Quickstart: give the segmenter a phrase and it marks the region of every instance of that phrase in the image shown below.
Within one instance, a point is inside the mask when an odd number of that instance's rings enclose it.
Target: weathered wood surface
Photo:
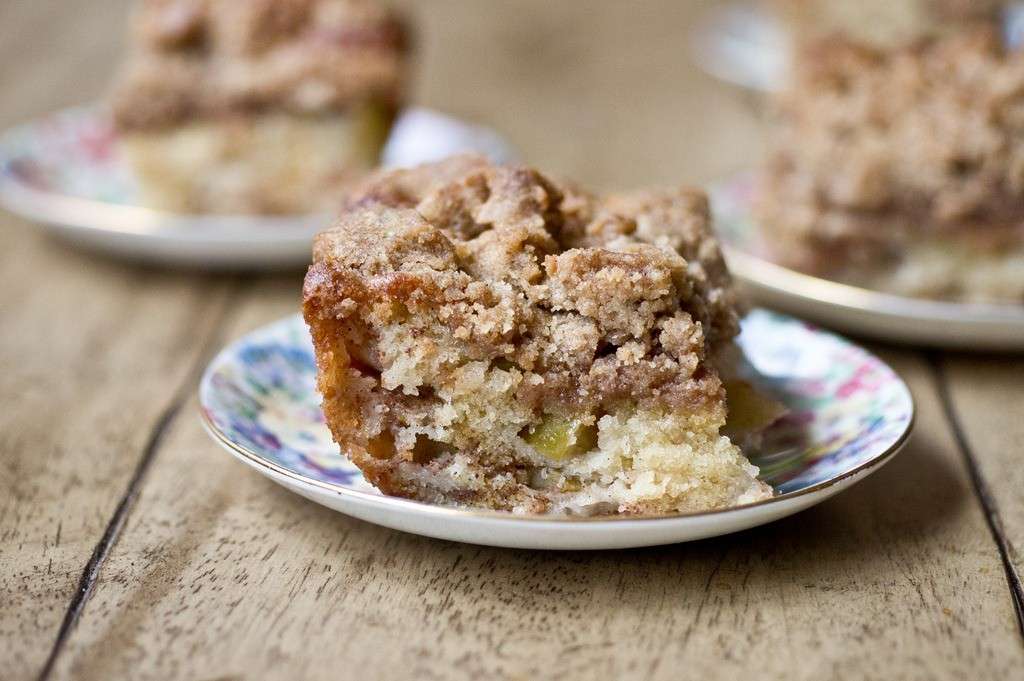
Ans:
[[[204,435],[197,419],[194,376],[215,345],[297,308],[299,274],[247,279],[152,271],[77,252],[29,230],[23,221],[0,213],[0,455],[0,679],[36,678],[53,651],[52,679],[413,678],[737,678],[1016,678],[1024,667],[1024,651],[1000,549],[1019,571],[1024,541],[1022,367],[1019,358],[964,357],[891,349],[882,352],[910,381],[920,406],[918,431],[905,452],[871,478],[821,506],[767,527],[686,545],[634,551],[559,554],[478,548],[409,536],[346,518],[292,495],[232,460]],[[706,2],[580,3],[404,0],[421,27],[417,100],[502,128],[530,161],[602,188],[713,179],[748,164],[757,152],[760,131],[743,97],[698,74],[687,59],[686,34]],[[100,94],[119,51],[123,0],[77,4],[18,1],[0,4],[0,121],[4,124]],[[976,482],[989,492],[990,503],[982,505]],[[84,573],[88,592],[76,593]]]
[[[25,222],[0,213],[0,405],[0,450],[4,467],[0,475],[0,678],[28,678],[38,673],[53,646],[86,565],[103,536],[156,426],[191,387],[190,377],[211,327],[226,305],[225,285],[207,279],[153,272],[78,253],[37,234]],[[20,3],[0,3],[0,121],[6,126],[47,109],[71,103],[100,84],[113,47],[95,39],[116,13],[97,4],[96,11],[66,16],[67,6]]]
[[[990,358],[953,355],[943,359],[937,366],[953,424],[960,432],[961,446],[975,467],[984,503],[996,532],[999,546],[1010,571],[1008,577],[1018,606],[1024,614],[1024,588],[1020,581],[1024,568],[1024,448],[1024,357],[1004,358]]]
[[[416,537],[367,525],[305,502],[209,447],[197,419],[184,416],[169,435],[129,524],[106,565],[98,587],[60,661],[58,678],[109,680],[131,673],[137,678],[330,678],[549,679],[580,677],[676,679],[682,675],[725,680],[756,671],[765,678],[821,679],[837,676],[919,679],[1012,676],[1024,660],[1002,569],[933,390],[928,367],[918,360],[892,356],[921,398],[920,431],[906,452],[877,474],[833,501],[771,526],[693,544],[636,551],[561,554],[472,547]],[[277,315],[263,302],[248,305],[232,327],[237,332]]]
[[[605,0],[587,2],[438,0],[427,3],[403,0],[419,25],[419,46],[423,59],[418,71],[417,96],[425,104],[492,124],[504,133],[528,159],[553,172],[569,175],[592,187],[614,189],[654,184],[709,181],[741,169],[761,146],[759,127],[752,122],[747,95],[717,84],[694,68],[688,38],[701,14],[716,3],[712,0],[625,2]]]
[[[8,219],[0,230],[0,305],[3,330],[0,334],[0,356],[4,357],[0,430],[3,471],[0,475],[0,658],[23,670],[36,670],[48,653],[83,570],[103,534],[149,442],[165,415],[174,411],[186,393],[192,393],[192,375],[214,324],[227,305],[226,285],[140,270],[77,254],[40,238],[24,235],[25,226]]]

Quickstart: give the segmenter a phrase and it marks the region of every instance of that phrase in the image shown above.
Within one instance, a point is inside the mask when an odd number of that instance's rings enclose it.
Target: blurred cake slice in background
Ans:
[[[710,225],[707,199],[698,190],[646,191],[601,198],[554,181],[528,167],[492,165],[482,159],[461,157],[435,164],[377,175],[358,190],[333,228],[318,235],[304,289],[304,315],[314,338],[325,417],[337,443],[383,493],[436,503],[521,512],[585,514],[661,514],[723,508],[770,498],[772,492],[738,446],[725,435],[728,396],[721,375],[729,375],[738,325],[734,291]],[[734,430],[745,439],[775,418],[764,400],[740,399],[732,407],[755,406],[759,412],[733,419]]]
[[[758,204],[759,221],[778,262],[806,272],[905,295],[972,301],[1024,302],[1024,54],[1005,50],[995,29],[977,28],[885,51],[834,38],[806,45],[796,61],[792,84],[778,97],[778,123],[770,159],[761,177]]]
[[[779,15],[798,43],[830,35],[840,35],[862,44],[880,47],[904,45],[917,39],[945,34],[962,27],[967,23],[996,23],[999,19],[1005,0],[768,0],[768,4]]]
[[[296,213],[335,207],[335,187],[374,166],[402,100],[407,53],[404,29],[392,13],[370,0],[144,0],[137,9],[132,25],[132,51],[116,82],[112,98],[114,118],[124,151],[140,183],[145,204],[175,212]]]

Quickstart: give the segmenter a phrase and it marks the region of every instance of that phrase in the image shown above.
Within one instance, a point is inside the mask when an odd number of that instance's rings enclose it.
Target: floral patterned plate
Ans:
[[[973,350],[1024,351],[1024,305],[963,303],[919,299],[889,294],[827,280],[788,269],[770,261],[751,212],[754,195],[754,175],[744,174],[711,187],[709,192],[715,216],[715,223],[732,273],[758,302],[842,331],[893,342]]]
[[[271,216],[247,215],[181,215],[152,210],[139,205],[137,186],[120,152],[108,113],[100,106],[81,106],[54,113],[6,131],[0,138],[0,205],[82,246],[129,258],[186,266],[253,268],[294,267],[308,262],[312,238],[331,218],[324,215]],[[436,160],[460,152],[475,151],[503,161],[513,154],[498,134],[430,110],[412,108],[402,113],[392,130],[381,160],[385,165],[402,166]]]
[[[202,379],[199,392],[204,424],[213,438],[241,461],[302,496],[349,515],[388,527],[442,539],[509,547],[555,549],[609,549],[674,543],[737,531],[784,517],[820,502],[862,479],[888,461],[905,443],[913,424],[914,406],[909,389],[891,368],[857,345],[792,318],[757,309],[746,316],[738,343],[761,384],[789,408],[788,414],[770,429],[760,452],[747,452],[776,493],[775,498],[735,508],[696,514],[633,518],[578,518],[521,515],[436,506],[383,495],[367,483],[332,441],[321,414],[311,342],[301,317],[289,317],[255,331],[228,346],[210,364]]]

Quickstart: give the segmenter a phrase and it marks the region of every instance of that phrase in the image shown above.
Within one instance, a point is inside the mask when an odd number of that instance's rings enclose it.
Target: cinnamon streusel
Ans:
[[[891,47],[905,45],[919,39],[947,34],[962,28],[965,23],[997,23],[1006,1],[1000,0],[768,0],[768,4],[777,11],[794,37],[797,44],[827,36],[839,35],[865,45],[880,47]]]
[[[836,39],[810,45],[797,61],[794,82],[780,98],[781,119],[771,159],[762,175],[758,214],[777,261],[800,270],[907,295],[982,301],[1024,301],[1024,54],[1006,51],[994,30],[976,29],[894,50],[875,50]]]
[[[318,235],[304,288],[304,314],[314,339],[325,415],[336,441],[372,483],[386,493],[433,502],[525,512],[617,513],[664,513],[725,507],[770,497],[771,491],[734,443],[719,433],[726,421],[726,396],[717,366],[738,330],[734,294],[719,249],[711,235],[706,197],[695,190],[644,192],[598,198],[525,167],[497,166],[475,157],[461,157],[437,164],[379,174],[354,193],[334,227]]]
[[[112,100],[115,123],[148,205],[183,212],[302,212],[331,207],[338,196],[329,190],[374,166],[401,100],[406,62],[406,38],[396,17],[370,0],[141,0],[133,25],[133,51],[117,81]]]

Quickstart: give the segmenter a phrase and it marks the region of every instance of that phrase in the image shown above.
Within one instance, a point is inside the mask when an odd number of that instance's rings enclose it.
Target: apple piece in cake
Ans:
[[[304,287],[304,314],[314,341],[325,417],[336,441],[373,484],[386,493],[431,502],[522,512],[590,514],[653,514],[709,510],[769,498],[772,492],[736,445],[719,433],[726,421],[726,395],[716,365],[738,330],[734,293],[717,244],[711,235],[706,197],[693,189],[599,197],[556,183],[530,168],[492,165],[476,157],[460,157],[436,164],[378,174],[353,193],[336,225],[318,236]]]

